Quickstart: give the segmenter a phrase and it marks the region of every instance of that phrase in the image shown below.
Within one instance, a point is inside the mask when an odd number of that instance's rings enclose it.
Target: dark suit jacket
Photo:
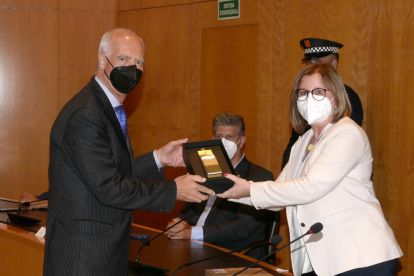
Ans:
[[[50,162],[49,171],[50,193],[44,264],[44,275],[70,276],[75,275],[126,275],[129,250],[129,240],[132,217],[132,209],[137,209],[161,212],[172,212],[176,198],[176,186],[174,181],[162,181],[163,173],[158,170],[152,152],[133,159],[133,152],[128,147],[111,103],[97,82],[93,78],[86,87],[66,104],[58,116],[52,128],[50,139]]]
[[[232,250],[238,249],[259,241],[264,241],[265,237],[265,229],[266,223],[269,213],[267,210],[257,210],[253,207],[242,204],[231,202],[225,199],[217,198],[214,203],[205,222],[203,229],[204,241],[213,244]],[[244,157],[235,169],[236,173],[242,178],[258,182],[260,181],[275,180],[271,172],[250,162]],[[198,220],[204,209],[206,202],[197,204],[195,203],[185,203],[177,217],[184,218],[186,213],[191,210],[195,211],[195,216],[188,223],[193,226],[196,225]],[[262,247],[247,254],[250,256],[256,258],[263,256],[264,248]]]
[[[363,120],[363,112],[362,105],[360,99],[358,95],[353,89],[346,85],[345,86],[345,87],[350,103],[352,111],[351,116],[350,118],[361,127]],[[293,146],[298,139],[300,135],[293,128],[292,130],[292,134],[286,149],[284,152],[283,156],[282,169],[283,171],[284,166],[288,163],[292,146]],[[305,130],[305,132],[310,129],[309,125]]]

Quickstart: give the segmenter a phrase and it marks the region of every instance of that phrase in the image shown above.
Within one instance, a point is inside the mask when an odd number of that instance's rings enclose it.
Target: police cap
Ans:
[[[300,45],[304,48],[305,52],[305,58],[302,59],[302,61],[307,61],[327,56],[333,53],[338,53],[338,49],[342,47],[343,47],[343,45],[339,43],[336,42],[323,39],[315,38],[305,38],[300,41]]]

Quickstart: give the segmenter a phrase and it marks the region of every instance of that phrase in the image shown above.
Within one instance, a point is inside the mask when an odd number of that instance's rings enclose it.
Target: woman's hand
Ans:
[[[225,174],[225,177],[235,182],[233,187],[221,194],[217,194],[218,197],[223,198],[230,198],[237,199],[245,197],[250,197],[250,187],[251,183],[250,182],[246,180],[230,174]]]

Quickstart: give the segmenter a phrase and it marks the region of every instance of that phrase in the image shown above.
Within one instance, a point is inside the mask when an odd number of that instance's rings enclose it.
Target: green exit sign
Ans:
[[[218,18],[219,20],[230,19],[240,18],[240,0],[218,0]]]

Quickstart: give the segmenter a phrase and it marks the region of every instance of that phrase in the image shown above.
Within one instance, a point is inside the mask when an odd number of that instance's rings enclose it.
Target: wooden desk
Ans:
[[[38,239],[35,235],[35,233],[20,229],[6,224],[0,223],[0,275],[20,275],[18,276],[27,275],[34,275],[32,276],[42,275],[43,267],[44,243],[44,238]]]
[[[162,235],[150,243],[152,244],[142,249],[140,256],[140,261],[154,266],[170,269],[165,275],[173,275],[174,271],[181,265],[220,254],[224,252],[229,252],[229,250],[206,243],[188,240],[169,240],[167,235]],[[234,253],[222,257],[199,263],[181,269],[176,276],[184,276],[205,275],[205,269],[224,268],[245,267],[258,260],[238,253]],[[151,236],[151,238],[161,231],[133,224],[133,232]],[[142,244],[139,240],[131,240],[130,247],[130,253],[129,258],[135,260],[138,251]],[[279,274],[275,271],[276,267],[261,261],[260,266],[273,275],[293,275],[290,273]]]
[[[27,231],[13,226],[0,223],[0,275],[15,276],[28,275],[41,276],[43,269],[44,239],[36,237],[34,232]],[[140,261],[156,266],[170,269],[170,272],[164,275],[173,275],[176,268],[183,264],[219,254],[228,250],[205,243],[196,241],[182,240],[169,240],[167,235],[162,235],[151,243],[151,245],[143,249],[140,257]],[[214,268],[244,267],[257,260],[240,254],[235,253],[227,256],[200,263],[180,270],[177,276],[192,275],[204,275],[206,268]],[[134,224],[132,224],[132,231],[136,233],[146,234],[152,237],[161,231]],[[130,253],[130,259],[135,259],[138,250],[141,245],[141,241],[131,240]],[[282,275],[274,271],[275,267],[263,262],[260,264],[268,271],[272,271],[272,275]],[[291,275],[289,272],[283,275]]]

